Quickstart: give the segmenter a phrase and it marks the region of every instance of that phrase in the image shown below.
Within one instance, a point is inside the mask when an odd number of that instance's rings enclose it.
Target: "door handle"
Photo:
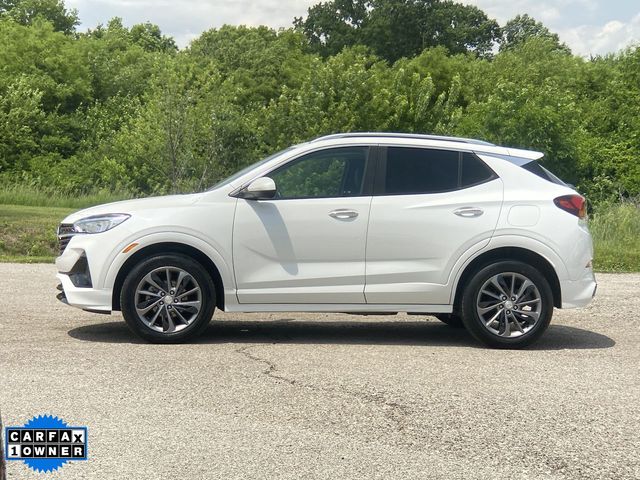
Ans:
[[[329,215],[333,218],[340,219],[347,219],[354,218],[358,216],[358,212],[353,210],[345,209],[337,209],[330,212],[329,211]]]
[[[455,209],[453,213],[461,217],[468,218],[477,217],[481,216],[484,212],[482,209],[474,207],[463,207],[461,208]]]

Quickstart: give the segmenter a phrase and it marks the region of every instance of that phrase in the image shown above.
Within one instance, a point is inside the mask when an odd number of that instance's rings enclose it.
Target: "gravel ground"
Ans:
[[[70,463],[45,478],[83,479],[246,478],[428,479],[432,478],[561,479],[595,478],[640,479],[640,328],[640,274],[600,274],[598,296],[587,309],[556,311],[551,327],[539,343],[524,351],[501,351],[482,348],[463,330],[453,330],[431,317],[406,316],[364,317],[336,314],[215,314],[214,321],[197,344],[166,346],[141,343],[130,333],[119,316],[92,315],[60,304],[55,300],[54,266],[0,264],[2,308],[0,315],[0,406],[5,426],[20,425],[36,414],[54,413],[73,425],[89,426],[89,461]],[[43,479],[20,462],[8,462],[8,479]]]

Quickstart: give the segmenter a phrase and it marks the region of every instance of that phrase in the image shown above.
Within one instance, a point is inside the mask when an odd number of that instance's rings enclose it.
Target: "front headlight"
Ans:
[[[127,214],[104,214],[102,215],[97,215],[84,218],[73,223],[73,229],[75,233],[85,233],[89,234],[100,233],[107,231],[122,223],[131,216]]]

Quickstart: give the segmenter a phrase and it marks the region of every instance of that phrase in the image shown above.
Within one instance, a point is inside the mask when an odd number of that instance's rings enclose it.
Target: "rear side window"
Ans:
[[[495,173],[473,154],[443,150],[403,147],[387,147],[387,154],[383,193],[389,195],[438,193],[456,190],[479,184],[495,178]]]
[[[443,192],[456,189],[458,184],[458,152],[415,148],[389,147],[387,151],[387,164],[385,180],[385,194],[411,194]]]

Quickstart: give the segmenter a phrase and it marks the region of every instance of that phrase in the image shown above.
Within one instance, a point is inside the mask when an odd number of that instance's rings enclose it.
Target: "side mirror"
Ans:
[[[274,198],[276,191],[276,186],[274,180],[269,177],[261,177],[254,180],[247,186],[239,192],[238,197],[250,200],[270,199]]]

